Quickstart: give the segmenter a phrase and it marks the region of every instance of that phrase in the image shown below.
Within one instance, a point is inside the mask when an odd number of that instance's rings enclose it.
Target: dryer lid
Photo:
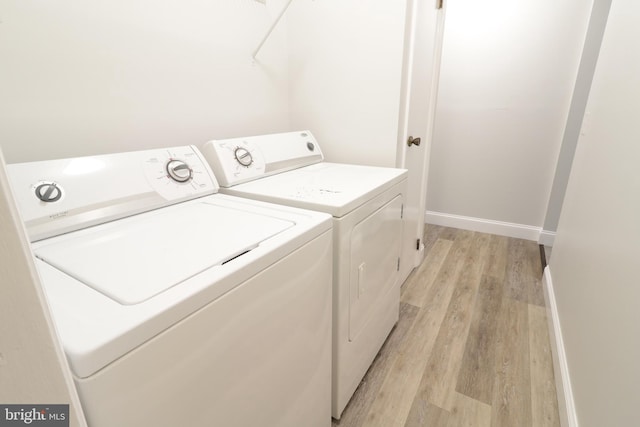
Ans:
[[[227,188],[223,191],[236,196],[252,198],[268,202],[281,204],[328,213],[337,218],[344,216],[388,189],[407,178],[407,170],[403,169],[323,162]]]
[[[37,257],[99,292],[122,304],[128,305],[142,302],[205,270],[222,264],[256,247],[263,241],[295,225],[294,222],[204,202],[177,205],[154,212],[128,218],[77,232],[70,238],[61,239],[40,247],[34,251]]]

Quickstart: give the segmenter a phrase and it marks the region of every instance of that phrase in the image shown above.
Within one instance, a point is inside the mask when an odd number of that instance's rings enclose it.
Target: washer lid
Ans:
[[[220,265],[256,247],[263,241],[295,225],[293,222],[203,202],[170,207],[152,216],[135,216],[78,232],[73,238],[39,247],[34,251],[37,257],[94,289],[122,304],[128,305],[142,302],[209,268]]]

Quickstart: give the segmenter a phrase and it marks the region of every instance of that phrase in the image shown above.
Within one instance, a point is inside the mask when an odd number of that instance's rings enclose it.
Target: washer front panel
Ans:
[[[213,426],[238,427],[331,427],[331,234],[327,231],[218,298],[172,325],[95,374],[75,381],[89,422],[92,427],[138,427]]]

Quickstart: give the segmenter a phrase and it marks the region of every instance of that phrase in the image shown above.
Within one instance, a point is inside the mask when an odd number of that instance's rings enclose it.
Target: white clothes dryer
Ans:
[[[93,427],[186,426],[330,426],[330,404],[332,239],[330,215],[217,194],[218,187],[212,172],[195,146],[184,147],[8,165],[12,188],[29,235],[36,264],[59,337],[64,348],[89,425]]]
[[[399,272],[403,223],[403,201],[407,186],[407,171],[403,169],[375,167],[325,162],[320,146],[309,131],[303,131],[206,142],[202,149],[221,185],[220,191],[232,195],[330,213],[333,217],[334,255],[333,286],[332,417],[338,419],[399,317],[400,276]]]

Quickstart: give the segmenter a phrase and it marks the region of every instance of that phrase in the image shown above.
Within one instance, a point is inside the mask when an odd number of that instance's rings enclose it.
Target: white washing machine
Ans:
[[[407,184],[407,170],[353,165],[325,162],[320,146],[309,131],[302,131],[207,142],[202,149],[221,185],[220,191],[232,195],[325,212],[333,216],[334,251],[333,302],[332,416],[338,419],[397,320],[399,315],[400,278],[399,271],[403,223],[403,200]]]
[[[8,165],[13,191],[31,240],[35,261],[61,342],[66,353],[90,427],[189,426],[330,426],[330,404],[332,239],[330,215],[216,194],[218,187],[212,172],[195,146]]]

